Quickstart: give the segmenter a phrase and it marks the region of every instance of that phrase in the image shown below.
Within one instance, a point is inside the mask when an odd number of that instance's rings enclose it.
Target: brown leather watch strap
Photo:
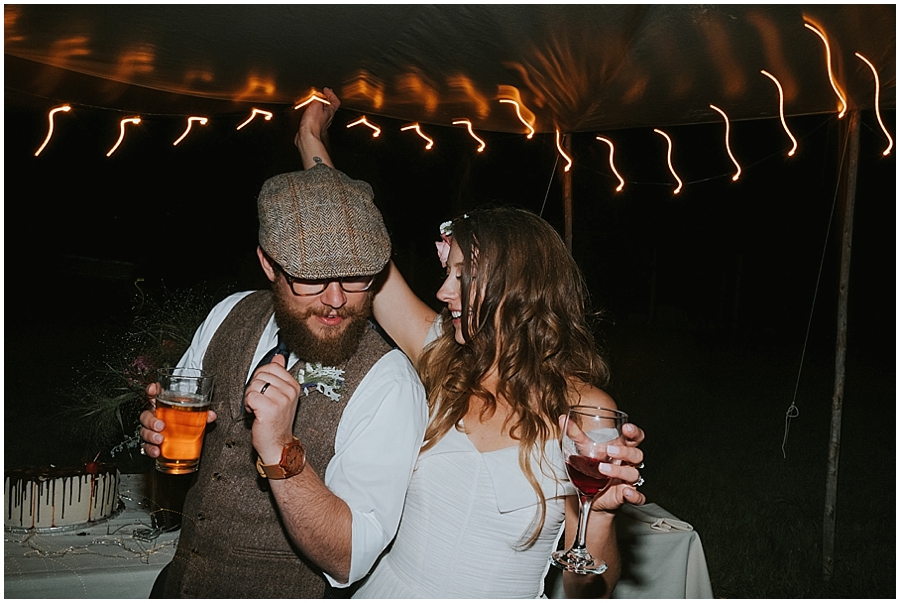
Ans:
[[[281,461],[277,464],[264,465],[258,456],[256,463],[256,467],[261,477],[269,479],[287,479],[295,476],[302,472],[306,464],[305,450],[303,446],[295,436],[293,441],[283,447]]]

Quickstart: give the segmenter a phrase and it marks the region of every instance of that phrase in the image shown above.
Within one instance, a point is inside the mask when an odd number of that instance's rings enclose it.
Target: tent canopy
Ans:
[[[765,69],[779,80],[784,92],[784,110],[789,115],[836,112],[841,105],[829,79],[826,44],[806,23],[819,27],[828,40],[834,78],[852,110],[873,108],[876,92],[871,69],[855,53],[863,54],[875,67],[881,79],[880,108],[895,107],[895,5],[269,5],[5,5],[5,83],[8,102],[79,103],[136,113],[212,114],[291,105],[326,85],[335,88],[347,109],[427,124],[450,125],[455,119],[470,119],[476,129],[504,132],[527,132],[513,105],[497,102],[501,99],[521,101],[524,116],[540,132],[576,132],[721,121],[709,104],[716,104],[734,120],[777,117],[780,97],[774,81],[759,72]]]

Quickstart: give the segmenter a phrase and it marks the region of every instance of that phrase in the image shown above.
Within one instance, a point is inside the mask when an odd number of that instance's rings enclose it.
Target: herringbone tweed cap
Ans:
[[[322,163],[307,170],[281,174],[271,178],[264,183],[258,198],[259,240],[260,247],[289,274],[298,278],[319,279],[378,274],[390,259],[391,243],[380,212],[373,202],[373,190],[368,183],[350,178],[343,173]]]

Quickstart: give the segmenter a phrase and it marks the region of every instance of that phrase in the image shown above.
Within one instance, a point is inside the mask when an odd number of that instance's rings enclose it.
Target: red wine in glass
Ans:
[[[603,491],[609,486],[611,478],[600,473],[598,466],[601,461],[597,459],[579,455],[570,455],[566,461],[568,472],[570,479],[576,487],[582,494],[592,497]]]

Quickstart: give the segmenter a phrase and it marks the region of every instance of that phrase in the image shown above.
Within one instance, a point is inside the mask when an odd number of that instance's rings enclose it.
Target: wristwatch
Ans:
[[[297,475],[302,472],[306,465],[305,449],[298,439],[294,437],[293,441],[285,445],[283,449],[281,459],[278,464],[272,464],[268,465],[262,464],[261,459],[257,457],[256,467],[261,477],[269,479],[286,479]]]

